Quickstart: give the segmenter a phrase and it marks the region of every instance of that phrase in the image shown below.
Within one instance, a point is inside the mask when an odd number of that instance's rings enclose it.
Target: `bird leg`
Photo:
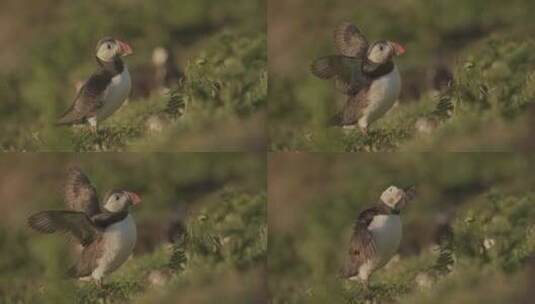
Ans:
[[[367,117],[365,116],[363,117],[362,117],[358,120],[357,124],[360,130],[364,135],[368,135],[368,124]]]
[[[369,284],[368,280],[360,280],[362,288],[366,295],[367,298],[368,295],[370,290],[369,285]]]
[[[91,130],[95,135],[98,134],[98,130],[97,121],[96,117],[87,118],[90,125]]]
[[[96,279],[94,280],[95,284],[98,288],[102,288],[103,286],[103,278],[98,278],[100,279]]]
[[[370,284],[368,278],[360,280],[364,296],[365,303],[375,303],[373,294],[373,290],[370,288]]]
[[[373,292],[370,287],[368,281],[367,281],[365,282],[364,283],[364,288],[365,294],[364,299],[365,297],[365,303],[371,303],[369,304],[375,303],[375,301],[374,297]]]

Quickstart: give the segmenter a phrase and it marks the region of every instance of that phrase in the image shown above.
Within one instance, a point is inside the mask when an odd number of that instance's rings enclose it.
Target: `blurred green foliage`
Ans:
[[[201,151],[214,150],[209,137],[204,141],[198,139],[208,132],[217,132],[222,142],[231,141],[229,150],[256,149],[265,142],[263,124],[257,122],[265,106],[267,92],[265,14],[263,0],[239,1],[223,5],[214,0],[191,1],[173,1],[165,0],[149,1],[44,1],[55,10],[41,11],[41,5],[36,6],[33,12],[31,4],[9,0],[2,4],[5,11],[19,17],[11,23],[26,33],[8,47],[6,51],[19,49],[13,68],[4,70],[0,76],[0,125],[4,131],[0,141],[0,149],[4,151],[41,151],[45,150],[78,151],[109,150],[114,151],[133,150],[142,145],[143,150],[164,151],[188,150]],[[131,99],[129,103],[102,125],[103,132],[96,136],[84,129],[58,128],[52,124],[68,106],[75,95],[74,83],[85,80],[96,67],[94,59],[94,48],[97,41],[104,36],[113,36],[130,42],[135,54],[125,59],[134,77],[146,77],[146,67],[151,65],[151,52],[157,45],[170,48],[186,73],[186,80],[181,86],[178,82],[171,88],[177,93],[185,95],[186,102],[195,103],[196,110],[191,111],[188,103],[186,114],[179,117],[166,114],[164,110],[173,98],[169,95]],[[43,27],[34,27],[36,14],[43,23]],[[216,126],[232,124],[218,131]]]
[[[0,230],[0,303],[170,303],[181,302],[212,303],[217,300],[223,303],[247,303],[265,301],[267,295],[264,272],[267,246],[265,159],[263,155],[233,153],[215,154],[182,153],[178,154],[158,153],[154,154],[132,153],[83,155],[47,153],[49,154],[11,154],[0,157],[0,170],[4,173],[0,179],[0,195],[2,215]],[[132,210],[138,229],[138,239],[133,257],[106,279],[104,289],[97,288],[93,283],[65,279],[64,273],[76,257],[69,249],[68,242],[60,235],[43,235],[27,228],[26,219],[29,214],[42,210],[65,208],[61,192],[64,170],[70,164],[81,165],[101,195],[111,187],[127,188],[140,193],[143,199],[142,205]],[[167,241],[170,227],[177,222],[184,226],[183,234],[178,233],[172,244]]]
[[[415,151],[445,150],[454,151],[513,151],[532,147],[528,136],[534,129],[529,123],[533,113],[529,111],[534,99],[533,71],[535,66],[533,31],[535,23],[530,13],[535,7],[533,1],[526,0],[500,1],[426,1],[422,0],[382,1],[360,1],[356,4],[352,1],[341,0],[334,3],[330,1],[297,1],[290,3],[283,1],[273,1],[267,18],[271,27],[269,61],[271,81],[269,90],[270,102],[270,118],[269,131],[272,151]],[[331,38],[334,26],[344,20],[354,21],[370,40],[387,39],[401,42],[408,49],[404,55],[395,59],[403,78],[403,88],[399,106],[392,109],[371,127],[371,131],[367,137],[357,130],[342,130],[327,127],[327,120],[341,108],[346,98],[335,90],[332,82],[316,79],[309,71],[309,66],[314,58],[336,52]],[[453,88],[441,95],[433,87],[434,72],[444,67],[453,72]],[[457,106],[446,120],[435,111],[440,98],[449,100]]]
[[[535,274],[534,258],[535,254],[535,195],[533,191],[535,158],[526,154],[500,153],[421,153],[372,154],[359,153],[350,155],[330,154],[293,155],[287,154],[270,157],[270,180],[281,181],[269,187],[269,246],[268,250],[269,284],[274,303],[365,303],[370,297],[379,303],[527,303],[533,299],[526,294]],[[340,280],[336,276],[345,256],[353,223],[359,212],[373,204],[383,190],[392,184],[400,186],[417,185],[417,196],[402,213],[403,237],[398,257],[371,276],[369,292],[356,282]]]

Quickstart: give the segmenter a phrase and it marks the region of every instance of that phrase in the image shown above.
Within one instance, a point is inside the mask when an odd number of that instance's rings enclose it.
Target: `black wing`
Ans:
[[[91,217],[91,220],[96,227],[101,228],[105,228],[108,226],[120,221],[124,219],[124,218],[129,214],[125,211],[121,212],[113,212],[115,213],[108,212],[104,212]]]
[[[365,61],[362,66],[362,70],[363,74],[372,79],[375,79],[390,73],[394,68],[394,64],[391,60],[385,63],[380,64],[371,62],[372,61]]]
[[[361,265],[368,261],[372,257],[375,255],[376,251],[375,243],[372,235],[368,228],[374,216],[378,214],[379,210],[375,207],[367,209],[360,214],[355,224],[353,233],[349,244],[349,248],[345,263],[341,271],[341,275],[346,278],[349,278],[358,275],[358,271]]]
[[[111,73],[101,69],[99,72],[93,74],[82,87],[68,110],[62,114],[57,123],[58,124],[73,124],[84,123],[88,117],[92,117],[96,115],[97,110],[101,108],[103,104],[102,99],[108,86],[110,83],[112,77]]]
[[[331,55],[329,56],[321,57],[314,61],[311,66],[311,72],[320,79],[335,79],[337,88],[343,93],[349,95],[356,95],[364,88],[368,87],[370,83],[370,79],[367,75],[363,73],[362,68],[363,61],[361,59],[338,55]]]
[[[350,57],[356,57],[363,58],[367,53],[368,48],[369,44],[366,38],[357,27],[353,24],[349,22],[344,22],[337,26],[334,32],[335,45],[340,54]]]
[[[86,246],[94,241],[100,234],[99,230],[85,213],[72,211],[45,211],[34,214],[28,218],[28,223],[31,228],[44,233],[64,232],[69,233],[73,236],[84,246]]]
[[[64,191],[64,198],[69,209],[80,212],[84,212],[90,217],[100,212],[99,203],[96,190],[86,175],[77,167],[71,167],[68,171]]]

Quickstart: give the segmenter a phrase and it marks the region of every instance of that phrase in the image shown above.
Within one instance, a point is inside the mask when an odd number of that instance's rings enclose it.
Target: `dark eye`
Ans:
[[[111,45],[109,44],[107,44],[107,48],[110,49],[111,49]]]
[[[383,51],[384,49],[384,47],[382,46],[380,46],[380,50]]]
[[[119,200],[119,195],[115,194],[117,195],[114,195],[114,200]]]

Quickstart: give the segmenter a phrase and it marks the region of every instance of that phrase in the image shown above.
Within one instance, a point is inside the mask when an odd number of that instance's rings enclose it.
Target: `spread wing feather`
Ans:
[[[336,87],[343,93],[349,95],[354,95],[370,84],[370,78],[362,72],[362,59],[338,55],[331,55],[329,56],[321,57],[314,61],[311,66],[311,72],[320,79],[330,79],[334,78],[336,82]]]
[[[344,22],[339,25],[335,28],[334,35],[335,45],[340,54],[350,57],[357,57],[362,58],[367,52],[369,44],[366,38],[358,28],[353,24],[349,22]]]
[[[84,212],[52,210],[54,211],[45,211],[34,214],[28,218],[28,225],[35,230],[44,233],[50,233],[61,232],[68,233],[73,236],[84,246],[86,246],[94,241],[99,236],[100,232],[93,224],[89,217]]]
[[[64,198],[68,208],[74,211],[83,212],[87,214],[90,217],[100,212],[99,203],[96,190],[95,189],[86,175],[77,167],[71,167],[68,171],[64,191]]]

